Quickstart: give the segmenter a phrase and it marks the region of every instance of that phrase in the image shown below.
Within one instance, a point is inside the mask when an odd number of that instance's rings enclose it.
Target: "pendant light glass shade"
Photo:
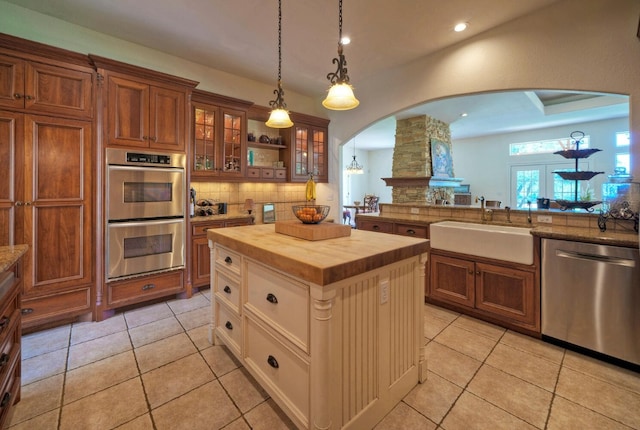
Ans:
[[[359,106],[359,101],[354,97],[353,88],[349,83],[349,78],[347,68],[347,63],[343,53],[342,22],[342,0],[339,0],[339,30],[338,57],[333,59],[333,63],[338,65],[336,72],[327,73],[327,79],[332,83],[327,96],[322,103],[325,108],[333,110],[349,110]]]
[[[333,110],[349,110],[359,106],[359,101],[354,97],[353,88],[349,83],[335,83],[329,90],[327,97],[322,103],[325,108]]]
[[[282,28],[281,23],[282,19],[281,0],[278,0],[278,75],[277,88],[274,92],[276,98],[268,103],[272,109],[269,119],[265,123],[266,126],[272,128],[288,128],[294,125],[289,117],[289,113],[286,109],[286,104],[284,101],[284,91],[282,87],[281,76],[281,38]]]

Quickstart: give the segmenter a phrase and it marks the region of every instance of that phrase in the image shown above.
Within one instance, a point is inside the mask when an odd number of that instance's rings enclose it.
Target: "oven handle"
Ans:
[[[156,219],[152,219],[140,221],[120,221],[116,222],[110,221],[108,226],[109,228],[116,227],[140,227],[160,225],[182,223],[184,223],[184,217],[178,217],[180,218]]]

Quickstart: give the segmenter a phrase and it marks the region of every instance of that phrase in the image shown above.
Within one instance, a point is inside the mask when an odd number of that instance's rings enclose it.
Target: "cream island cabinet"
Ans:
[[[426,379],[423,326],[425,267],[429,245],[427,240],[355,230],[347,237],[314,241],[309,241],[277,233],[273,224],[208,230],[211,259],[212,310],[211,343],[222,342],[230,349],[298,427],[314,429],[371,429],[418,383]]]

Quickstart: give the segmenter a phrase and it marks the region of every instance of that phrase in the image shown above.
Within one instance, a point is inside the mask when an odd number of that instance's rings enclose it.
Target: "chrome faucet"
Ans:
[[[479,201],[481,205],[481,219],[482,221],[486,221],[485,206],[485,200],[484,196],[479,196],[481,197],[476,197],[475,201],[476,203]]]
[[[506,217],[506,221],[507,223],[511,223],[510,217],[511,207],[509,206],[505,206]]]
[[[526,203],[528,206],[528,212],[527,221],[530,225],[532,223],[531,210],[531,201],[527,201]]]

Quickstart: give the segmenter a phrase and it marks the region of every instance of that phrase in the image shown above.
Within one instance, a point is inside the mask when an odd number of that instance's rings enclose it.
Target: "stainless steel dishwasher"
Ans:
[[[640,365],[640,254],[638,249],[549,239],[542,239],[542,272],[541,281],[542,297],[541,310],[543,338],[552,338],[631,363]]]

